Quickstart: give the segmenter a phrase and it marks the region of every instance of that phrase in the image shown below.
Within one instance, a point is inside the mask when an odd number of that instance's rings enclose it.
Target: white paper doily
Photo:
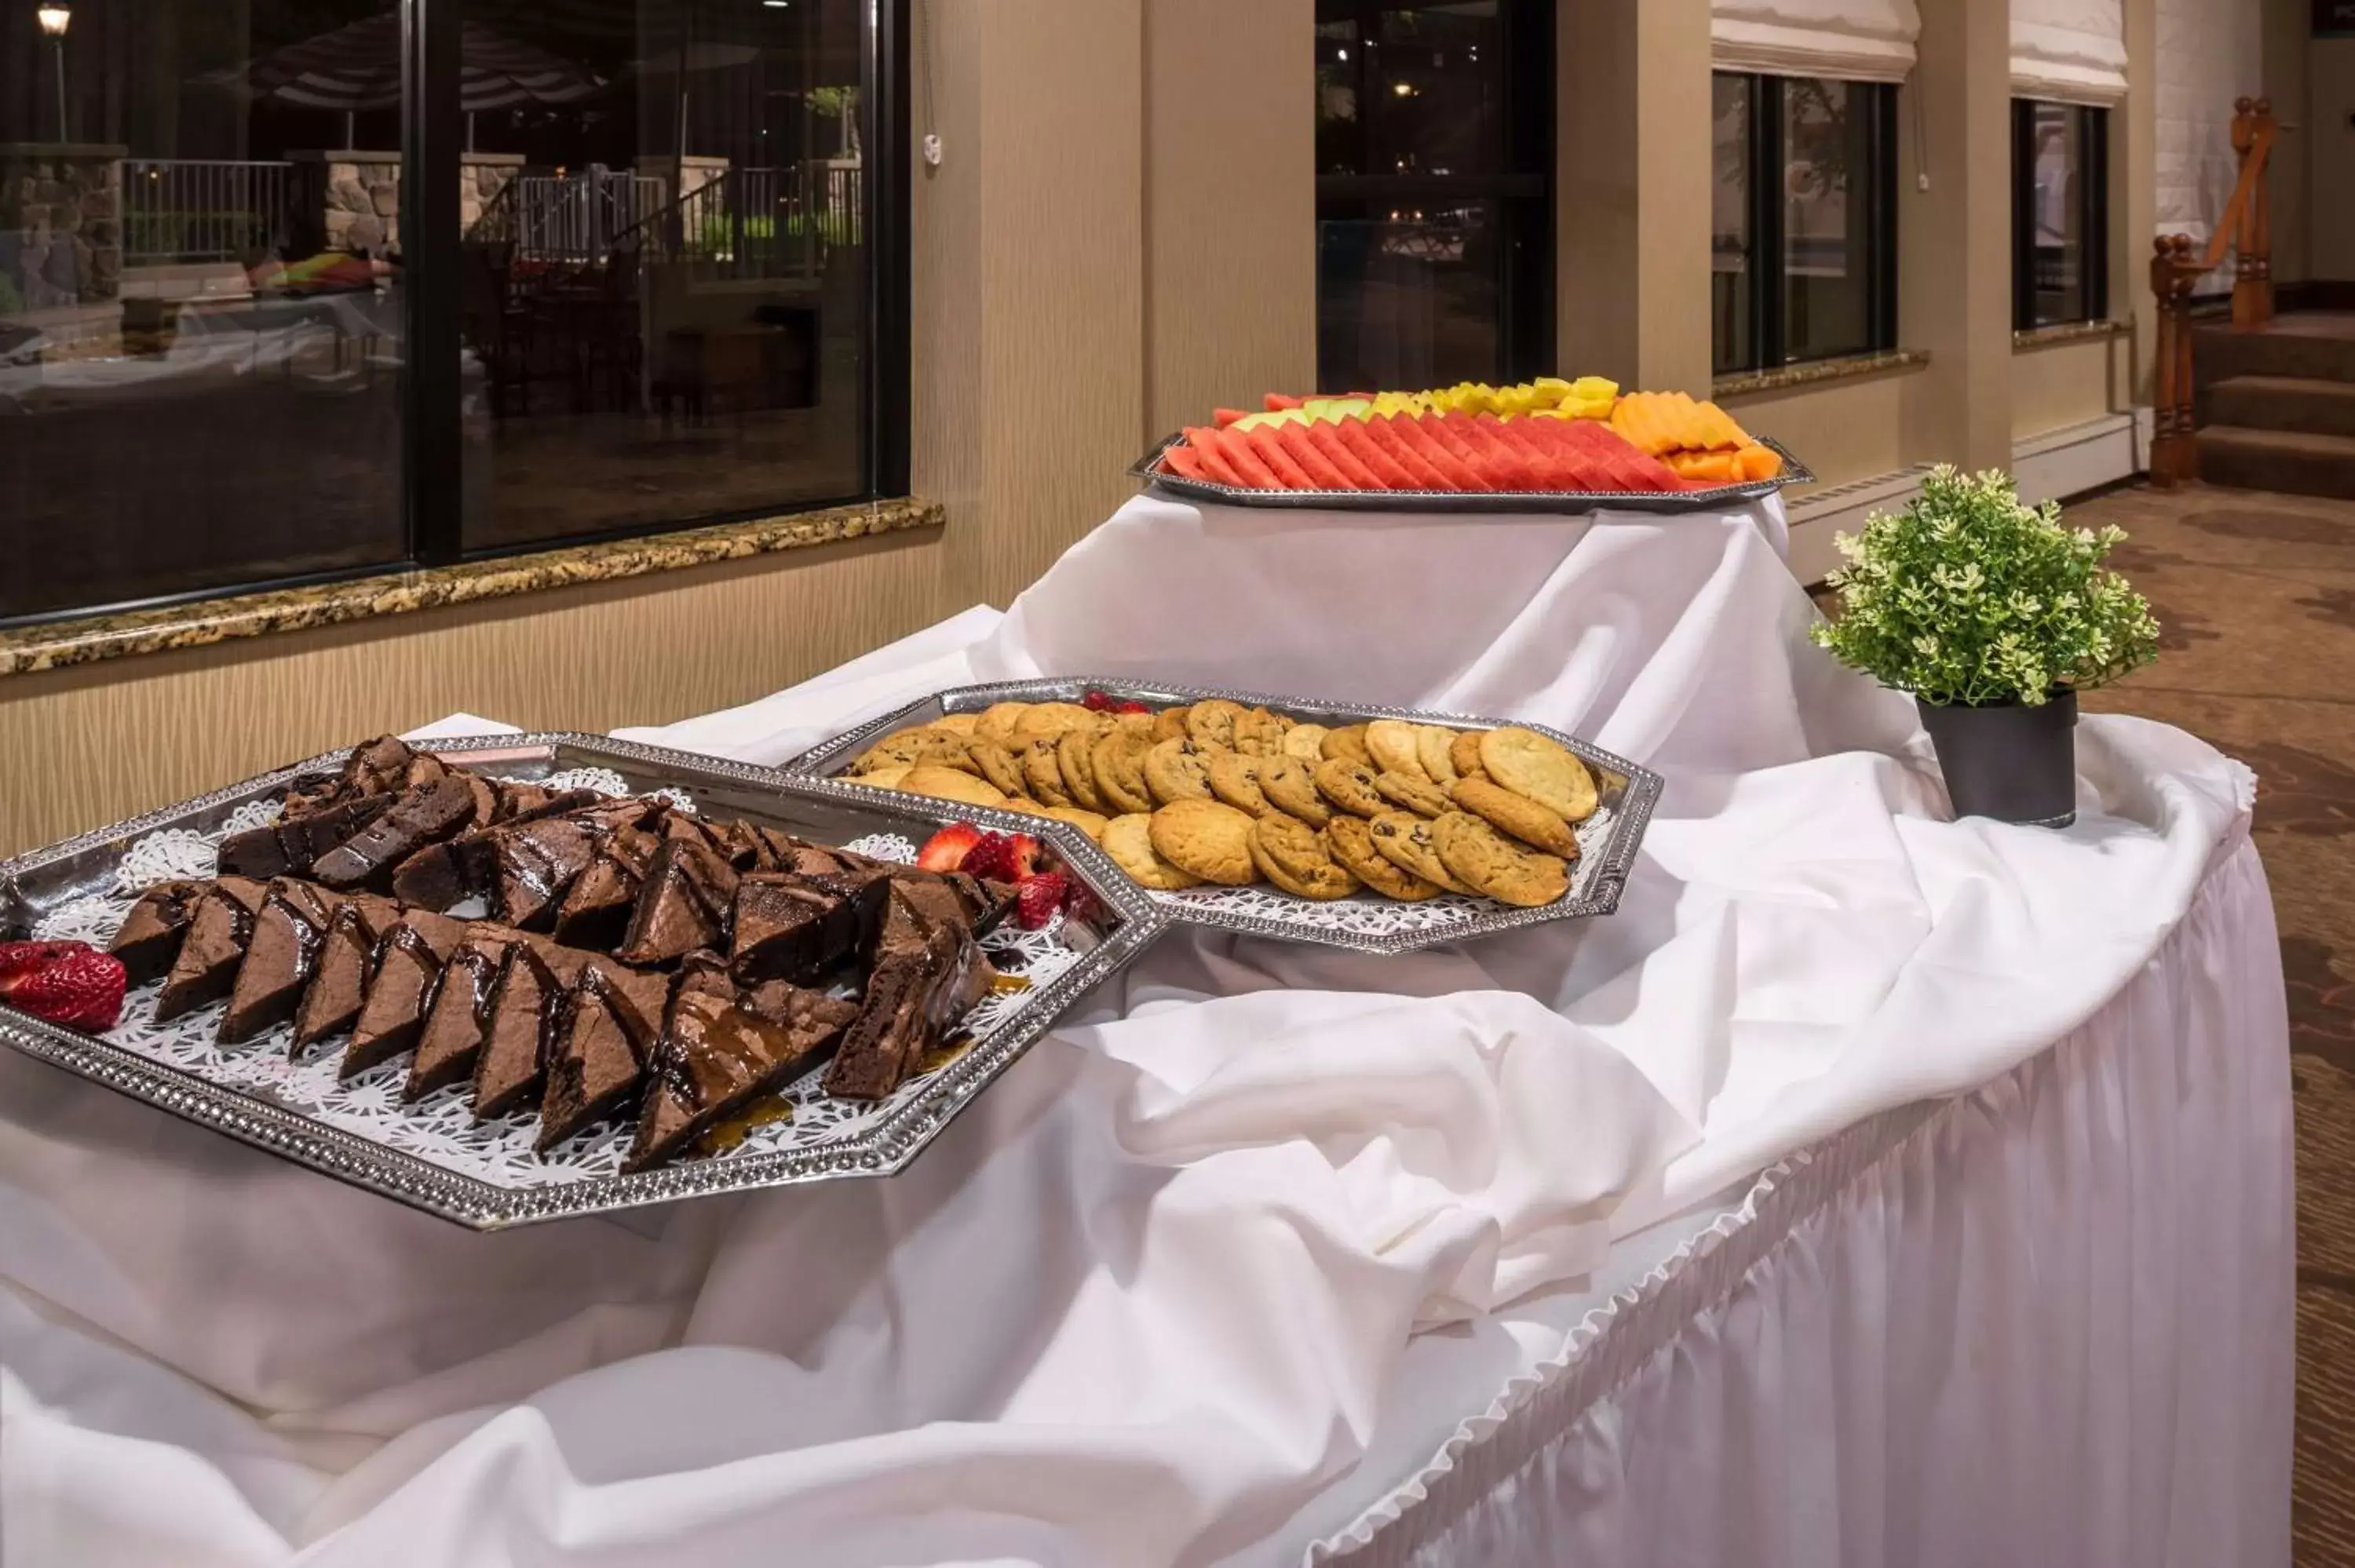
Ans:
[[[159,983],[133,991],[108,1042],[218,1085],[232,1087],[446,1169],[503,1188],[527,1189],[617,1174],[634,1131],[627,1124],[597,1128],[542,1156],[533,1151],[537,1117],[516,1117],[477,1124],[465,1086],[448,1087],[411,1106],[400,1100],[410,1062],[405,1055],[343,1083],[336,1077],[344,1041],[331,1039],[299,1063],[287,1060],[291,1028],[282,1025],[246,1043],[222,1047],[216,1039],[224,1003],[159,1024],[154,1017]],[[136,841],[124,854],[116,892],[77,899],[45,915],[34,933],[44,939],[110,940],[141,886],[163,878],[213,875],[219,837],[273,819],[275,804],[262,810],[245,806],[218,834],[170,829]],[[783,1091],[794,1115],[754,1127],[729,1158],[817,1148],[857,1134],[921,1095],[944,1062],[875,1102],[832,1098],[819,1089],[823,1067],[814,1068]],[[1004,926],[981,943],[999,971],[1030,980],[1028,990],[992,994],[966,1016],[964,1032],[977,1044],[1004,1027],[1082,956],[1066,942],[1060,917],[1036,933]],[[903,837],[878,834],[847,847],[894,863],[912,863],[916,848]],[[567,779],[605,770],[581,768]]]

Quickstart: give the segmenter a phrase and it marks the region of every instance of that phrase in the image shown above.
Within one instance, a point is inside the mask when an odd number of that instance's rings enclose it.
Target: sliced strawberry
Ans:
[[[917,863],[922,869],[943,873],[958,870],[972,849],[987,836],[974,823],[959,821],[942,828],[928,839],[918,853]]]
[[[1139,701],[1124,700],[1114,704],[1111,711],[1117,715],[1149,714],[1154,711],[1148,705]]]
[[[988,833],[968,851],[962,863],[955,868],[974,876],[1007,883],[1020,883],[1031,875],[1040,863],[1043,849],[1040,841],[1032,835]]]
[[[126,971],[121,960],[80,943],[54,944],[69,949],[38,967],[21,969],[0,980],[0,999],[26,1012],[58,1025],[95,1033],[112,1027],[119,1018],[126,987]]]
[[[1044,928],[1062,907],[1070,890],[1071,881],[1064,872],[1048,871],[1032,876],[1020,884],[1015,913],[1018,923],[1025,929],[1036,930]]]
[[[1090,712],[1107,713],[1114,711],[1114,699],[1105,692],[1092,689],[1083,693],[1080,705]]]

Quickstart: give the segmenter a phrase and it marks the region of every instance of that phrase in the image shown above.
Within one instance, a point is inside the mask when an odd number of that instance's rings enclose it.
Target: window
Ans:
[[[1886,349],[1895,346],[1895,88],[1884,85],[1721,72],[1713,80],[1712,328],[1714,369],[1728,374]]]
[[[2102,320],[2107,313],[2107,113],[2104,109],[2020,99],[2013,104],[2014,203],[2014,324],[2019,331],[2059,323]]]
[[[1508,382],[1550,371],[1553,355],[1550,177],[1553,139],[1551,7],[1540,0],[1466,0],[1413,6],[1370,0],[1317,0],[1316,48],[1319,387],[1332,391],[1439,386],[1464,380]]]
[[[0,620],[31,619],[733,518],[904,491],[907,379],[903,56],[892,6],[835,0],[69,0],[61,6],[0,10]]]

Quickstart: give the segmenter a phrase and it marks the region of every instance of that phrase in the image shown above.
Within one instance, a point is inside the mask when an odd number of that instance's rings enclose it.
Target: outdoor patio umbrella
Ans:
[[[235,84],[254,96],[346,113],[347,143],[356,113],[398,106],[401,101],[400,17],[388,13],[277,49],[209,79]],[[527,104],[556,105],[583,100],[604,83],[588,68],[467,21],[461,24],[460,105],[468,115]]]

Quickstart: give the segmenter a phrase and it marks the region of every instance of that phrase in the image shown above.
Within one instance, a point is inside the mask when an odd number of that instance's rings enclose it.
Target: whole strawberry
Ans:
[[[10,945],[15,947],[43,946],[66,949],[50,955],[47,961],[0,974],[0,1001],[51,1023],[96,1033],[112,1027],[119,1019],[126,988],[126,972],[121,960],[81,943]]]
[[[89,944],[78,941],[27,941],[0,942],[0,986],[11,979],[57,961],[69,952],[89,949]]]

